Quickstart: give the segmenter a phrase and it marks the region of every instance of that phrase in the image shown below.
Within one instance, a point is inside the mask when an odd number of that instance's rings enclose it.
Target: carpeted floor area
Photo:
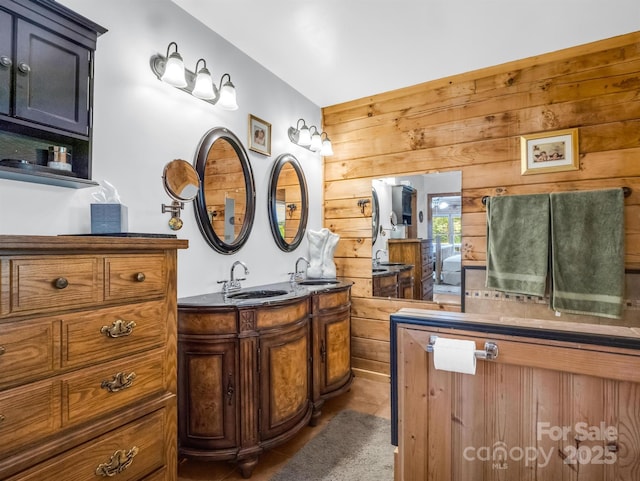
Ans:
[[[393,481],[393,447],[390,443],[390,421],[387,419],[351,410],[346,410],[337,414],[322,431],[293,456],[284,467],[272,477],[270,481]]]

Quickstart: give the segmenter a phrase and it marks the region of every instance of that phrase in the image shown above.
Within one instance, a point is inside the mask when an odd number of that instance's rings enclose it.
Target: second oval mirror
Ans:
[[[200,143],[197,154],[196,169],[200,178],[200,194],[197,198],[196,216],[201,232],[211,247],[222,254],[232,254],[239,250],[247,241],[253,224],[255,209],[255,186],[252,171],[247,154],[239,139],[226,128],[218,127],[207,132]]]
[[[297,248],[304,237],[308,214],[308,198],[306,181],[301,166],[295,157],[290,154],[282,154],[276,160],[271,173],[268,204],[270,227],[276,243],[281,250],[289,252]]]

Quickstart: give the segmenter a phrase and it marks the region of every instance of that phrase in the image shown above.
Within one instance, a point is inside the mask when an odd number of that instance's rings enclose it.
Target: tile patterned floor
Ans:
[[[355,377],[349,392],[327,401],[323,407],[322,415],[315,427],[305,427],[291,440],[264,453],[260,458],[251,478],[252,481],[267,481],[303,446],[315,436],[330,419],[342,410],[350,409],[390,419],[391,415],[390,402],[390,384],[359,377]],[[200,462],[189,460],[180,460],[178,471],[178,481],[221,481],[242,480],[243,478],[233,464],[226,462]]]

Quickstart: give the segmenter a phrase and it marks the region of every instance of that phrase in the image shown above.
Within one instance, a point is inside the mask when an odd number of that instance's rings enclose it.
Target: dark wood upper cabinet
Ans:
[[[15,117],[88,136],[90,112],[87,93],[90,81],[89,72],[91,52],[88,48],[74,43],[29,22],[18,19],[16,26],[16,60],[18,64],[14,66],[15,82]]]
[[[52,0],[0,0],[0,177],[76,188],[96,185],[91,179],[91,159],[93,80],[93,63],[97,37],[107,30]],[[64,146],[71,155],[72,172],[54,170],[47,166],[49,146]]]

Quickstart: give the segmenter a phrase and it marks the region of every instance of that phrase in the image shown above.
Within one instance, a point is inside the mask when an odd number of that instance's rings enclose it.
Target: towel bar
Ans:
[[[624,186],[626,187],[622,187],[624,197],[628,197],[630,196],[632,192],[632,188],[628,187]],[[487,200],[491,197],[489,196],[483,196],[481,200],[482,204],[486,206]]]
[[[497,344],[493,342],[487,341],[485,343],[484,350],[475,350],[475,357],[479,359],[492,360],[497,359],[498,355],[498,348]],[[426,351],[431,353],[434,352],[434,345],[438,336],[432,335],[429,340],[429,343],[426,347]]]

